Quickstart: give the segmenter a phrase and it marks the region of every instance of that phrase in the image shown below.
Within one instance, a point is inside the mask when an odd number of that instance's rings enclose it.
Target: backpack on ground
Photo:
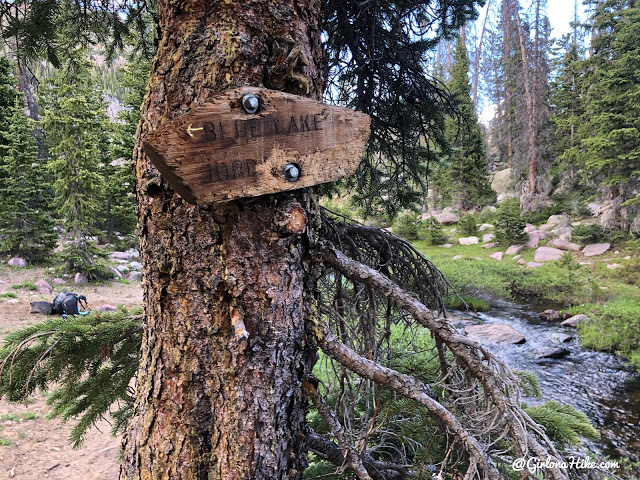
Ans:
[[[87,304],[87,300],[85,296],[66,291],[59,294],[54,298],[53,304],[53,308],[55,312],[64,316],[69,315],[85,315],[88,313]],[[80,311],[79,307],[83,308],[86,311]]]

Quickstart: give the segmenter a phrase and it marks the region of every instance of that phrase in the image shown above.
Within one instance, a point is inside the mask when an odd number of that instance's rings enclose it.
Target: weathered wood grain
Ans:
[[[360,163],[362,152],[369,135],[369,116],[341,107],[331,106],[303,97],[256,87],[245,87],[226,91],[210,103],[200,106],[174,121],[163,126],[143,139],[144,150],[172,187],[190,203],[204,205],[306,187],[337,180],[353,174]],[[241,98],[248,93],[256,95],[260,101],[260,108],[256,114],[246,113],[241,105]],[[291,182],[284,177],[284,168],[291,162],[299,167],[300,175],[297,181]]]

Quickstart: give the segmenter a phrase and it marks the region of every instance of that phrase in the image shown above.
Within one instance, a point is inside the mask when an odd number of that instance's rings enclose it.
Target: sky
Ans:
[[[574,1],[570,0],[548,0],[546,10],[552,29],[551,38],[560,38],[562,35],[570,32],[571,28],[570,24],[573,20],[574,12]],[[495,105],[488,105],[480,113],[480,121],[486,124],[492,119],[495,109]],[[585,8],[582,4],[581,0],[578,0],[578,20],[585,20]],[[478,30],[479,32],[487,10],[487,6],[480,10],[480,15],[477,21]],[[526,0],[521,2],[522,5],[526,4]],[[496,3],[494,0],[490,3]]]

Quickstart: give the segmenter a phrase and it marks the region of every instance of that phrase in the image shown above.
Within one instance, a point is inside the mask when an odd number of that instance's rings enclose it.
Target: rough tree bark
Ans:
[[[135,151],[142,255],[144,259],[145,328],[135,415],[125,440],[120,479],[299,479],[306,464],[302,450],[305,407],[302,384],[313,363],[316,351],[302,319],[314,307],[308,250],[316,221],[313,195],[307,190],[204,207],[189,205],[175,194],[149,162],[139,140]],[[320,98],[322,87],[320,67],[319,4],[317,0],[267,2],[263,0],[225,1],[192,0],[158,1],[160,40],[142,113],[139,135],[144,135],[226,89],[245,85],[260,86]]]

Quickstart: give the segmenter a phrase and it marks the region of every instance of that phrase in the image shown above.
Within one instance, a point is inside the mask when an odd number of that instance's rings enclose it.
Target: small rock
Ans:
[[[614,250],[614,255],[619,255],[620,252],[617,250],[615,252]]]
[[[38,288],[38,292],[43,295],[48,295],[52,293],[53,292],[53,288],[52,287],[49,283],[42,279],[39,280],[35,282],[35,284]]]
[[[129,277],[128,275],[129,282],[133,282],[141,280],[142,274],[141,272],[137,271],[132,271],[134,272],[130,272]]]
[[[527,248],[537,248],[542,237],[539,231],[535,230],[536,231],[528,232],[528,240],[526,244]]]
[[[442,245],[441,246],[441,247],[446,248],[451,248],[453,245],[449,243],[447,243]]]
[[[31,308],[30,313],[50,315],[53,313],[53,304],[49,302],[45,301],[35,301],[30,303]]]
[[[484,234],[482,238],[483,243],[491,242],[495,237],[495,235],[491,233],[486,233],[488,234]]]
[[[521,258],[521,255],[516,255],[512,257],[513,260],[517,260]]]
[[[492,243],[487,243],[483,245],[482,244],[482,248],[493,248],[498,246],[499,244],[496,242],[490,242]]]
[[[562,250],[569,251],[578,252],[583,248],[579,245],[560,238],[558,238],[549,242],[548,245]]]
[[[104,305],[100,305],[95,308],[96,311],[100,313],[109,312],[113,312],[117,311],[117,308],[111,305],[105,304]]]
[[[601,255],[609,249],[611,245],[610,243],[601,243],[597,244],[592,244],[585,246],[582,251],[583,255],[587,257]]]
[[[575,327],[580,323],[588,320],[588,319],[587,315],[583,314],[579,314],[569,318],[561,323],[562,326]]]
[[[481,232],[491,228],[495,228],[494,225],[485,223],[480,226],[478,230],[481,231]]]
[[[113,267],[110,267],[107,269],[113,273],[114,273],[114,277],[115,279],[119,279],[122,278],[122,274],[121,273],[117,268]]]
[[[502,344],[500,343],[517,344],[526,343],[525,337],[519,332],[509,325],[497,323],[490,324],[470,325],[465,327],[466,335],[473,340],[483,343]]]
[[[537,359],[549,358],[553,358],[555,359],[564,357],[570,353],[567,349],[560,347],[544,347],[535,351]]]
[[[567,239],[571,237],[573,229],[569,226],[565,226],[567,227],[560,227],[556,228],[551,231],[552,234],[558,237],[563,237],[561,238]]]
[[[479,238],[475,236],[470,236],[472,237],[464,237],[459,239],[459,243],[462,245],[467,245],[478,244],[479,242]]]
[[[81,286],[86,285],[88,284],[88,280],[86,276],[79,272],[75,274],[74,280],[74,284],[77,285]]]
[[[140,271],[142,268],[142,264],[138,262],[134,261],[133,261],[129,263],[129,267],[131,270],[135,270]]]
[[[521,258],[521,259],[518,260],[518,262],[520,265],[524,265],[528,263],[527,262],[526,260]],[[536,262],[532,262],[530,263],[534,263]]]
[[[556,226],[555,224],[542,224],[538,229],[538,230],[543,231],[549,231],[557,227]]]
[[[587,207],[593,217],[597,217],[598,216],[602,213],[601,206],[600,204],[594,203],[588,203]]]
[[[537,230],[537,229],[533,224],[527,223],[523,231],[525,233],[530,233]]]
[[[632,257],[630,256],[626,256],[622,259],[625,260],[631,260]]]
[[[15,258],[11,258],[8,262],[8,265],[11,266],[19,268],[24,268],[27,266],[27,262],[23,259],[19,257],[13,257]]]
[[[555,310],[551,309],[548,309],[543,312],[539,313],[539,317],[543,319],[552,321],[559,320],[560,318],[559,312]]]
[[[499,261],[500,261],[503,259],[504,253],[502,252],[496,252],[491,255],[490,256],[490,257],[495,259]]]
[[[532,261],[527,263],[527,267],[532,268],[536,268],[540,267],[544,265],[543,263],[540,263]]]
[[[534,262],[543,262],[555,260],[559,260],[564,253],[562,250],[550,247],[541,247],[536,250],[534,258]]]
[[[488,212],[495,213],[497,210],[497,208],[493,206],[485,206],[482,210],[482,212]]]
[[[507,255],[515,255],[519,253],[522,250],[523,246],[524,245],[520,245],[514,244],[515,245],[510,245],[507,249],[505,253]]]
[[[556,332],[552,334],[551,338],[554,343],[564,343],[568,342],[573,339],[573,336],[568,334]]]
[[[460,259],[464,257],[461,255],[455,255],[451,258],[454,260]]]
[[[123,274],[127,274],[130,271],[128,266],[124,265],[120,265],[116,267],[117,270]]]
[[[622,268],[622,265],[613,263],[615,264],[607,264],[607,268],[613,270],[617,269]]]
[[[131,249],[126,250],[125,254],[126,253],[130,255],[132,259],[135,258],[139,258],[140,256],[140,254],[138,250],[134,248],[129,248]]]
[[[56,277],[56,278],[53,279],[52,282],[54,285],[61,285],[67,282],[64,279]]]

